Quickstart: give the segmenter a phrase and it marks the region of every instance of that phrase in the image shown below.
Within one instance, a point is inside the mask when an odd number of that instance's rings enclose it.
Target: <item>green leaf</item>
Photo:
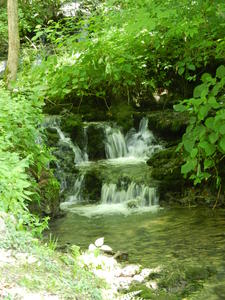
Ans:
[[[193,148],[191,152],[191,158],[195,158],[196,157],[198,153],[198,149],[197,148]]]
[[[185,135],[183,139],[184,148],[188,153],[192,153],[191,152],[195,144],[195,141],[192,137],[188,138],[186,138]]]
[[[219,144],[219,145],[223,153],[225,154],[225,136],[224,136],[220,139]]]
[[[181,169],[181,173],[184,174],[186,174],[195,169],[197,165],[197,159],[190,159],[192,160],[188,160],[184,165],[182,165]]]
[[[224,123],[221,127],[220,125],[219,132],[223,135],[225,135],[225,125]]]
[[[200,138],[204,137],[204,136],[206,132],[206,130],[205,125],[204,127],[201,123],[200,125],[198,125],[194,128],[192,138],[193,139],[197,140],[198,139],[202,139]]]
[[[211,144],[214,144],[218,139],[218,133],[214,132],[212,132],[209,136],[209,140]]]
[[[199,147],[203,148],[206,154],[206,156],[210,156],[215,152],[216,148],[215,146],[211,144],[206,141],[203,141],[199,143]]]
[[[202,81],[205,82],[210,82],[212,80],[212,76],[208,73],[204,73],[201,78]]]
[[[210,96],[208,102],[212,108],[216,109],[220,107],[220,104],[217,102],[215,97],[211,96],[211,98]]]
[[[173,107],[175,111],[179,112],[183,112],[187,110],[187,107],[180,103],[181,104],[174,105]]]
[[[194,64],[187,64],[187,68],[190,70],[195,71],[196,68]]]
[[[208,92],[208,86],[204,85],[206,84],[200,84],[202,85],[197,85],[199,86],[195,87],[194,92],[193,94],[194,98],[198,98],[201,97],[203,92],[205,93],[203,94],[207,94]]]
[[[203,106],[202,106],[199,111],[198,116],[199,120],[205,120],[203,119],[207,116],[210,109],[207,105]]]
[[[225,77],[225,66],[223,65],[221,65],[221,66],[217,68],[216,73],[216,75],[217,77],[223,79],[221,78]]]
[[[178,69],[178,74],[181,75],[184,73],[185,69],[186,68],[182,67]]]
[[[210,129],[214,129],[214,118],[212,117],[210,117],[206,119],[205,123],[206,127]]]
[[[204,162],[204,168],[205,170],[211,168],[214,164],[213,160],[209,159],[205,159]]]

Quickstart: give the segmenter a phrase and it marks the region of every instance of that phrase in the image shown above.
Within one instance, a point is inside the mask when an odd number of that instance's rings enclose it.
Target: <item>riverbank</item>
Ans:
[[[17,222],[14,217],[1,212],[0,217],[0,231],[1,235],[0,248],[0,296],[4,299],[49,299],[53,300],[60,299],[84,299],[97,300],[102,299],[102,291],[104,284],[94,276],[91,270],[82,268],[78,263],[78,255],[77,248],[72,248],[70,252],[65,254],[55,251],[56,241],[51,241],[45,245],[38,240],[34,238],[29,232],[16,229]]]
[[[136,265],[120,264],[115,257],[120,257],[119,253],[113,256],[111,247],[104,245],[104,238],[97,239],[94,244],[90,244],[89,248],[86,252],[81,252],[78,246],[73,245],[64,252],[60,252],[56,250],[56,241],[52,240],[44,244],[38,239],[34,238],[28,231],[21,231],[16,228],[17,220],[11,215],[1,212],[0,215],[0,231],[2,238],[0,242],[0,296],[3,299],[28,299],[57,300],[61,299],[92,300],[120,300],[127,299],[131,300],[136,299],[135,296],[140,294],[142,290],[129,292],[130,286],[135,283],[142,283],[152,289],[157,289],[157,282],[147,280],[150,274],[160,272],[160,268],[149,269]]]

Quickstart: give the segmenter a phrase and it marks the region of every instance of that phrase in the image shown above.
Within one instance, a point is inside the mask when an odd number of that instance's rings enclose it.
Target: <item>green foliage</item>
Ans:
[[[55,55],[50,57],[39,66],[32,68],[32,72],[28,75],[31,82],[34,78],[37,84],[46,85],[46,94],[49,99],[56,101],[65,101],[65,97],[73,98],[74,102],[80,103],[85,97],[93,97],[101,99],[108,109],[114,99],[122,98],[131,101],[138,102],[140,97],[147,96],[158,87],[172,87],[174,78],[190,81],[198,79],[198,74],[213,61],[223,59],[224,42],[223,35],[223,24],[221,18],[224,5],[223,1],[214,2],[210,1],[195,1],[191,3],[187,0],[178,3],[174,0],[168,0],[161,3],[155,0],[147,1],[135,1],[129,0],[123,3],[113,0],[99,4],[95,10],[87,18],[82,17],[78,23],[74,24],[77,20],[73,19],[66,20],[74,30],[74,35],[64,34],[66,27],[62,29],[62,23],[51,22],[48,27],[38,27],[36,37],[33,38],[35,43],[44,33],[51,42],[55,42]]]
[[[183,101],[174,107],[176,111],[182,112],[185,111],[189,112],[190,121],[185,134],[183,135],[182,142],[179,146],[179,149],[183,149],[184,153],[185,163],[181,169],[182,173],[186,176],[188,175],[194,180],[194,184],[198,184],[205,180],[212,178],[216,180],[216,186],[219,187],[221,183],[220,175],[218,169],[219,162],[224,158],[225,152],[225,99],[224,95],[225,77],[225,67],[222,65],[216,69],[216,76],[214,77],[207,73],[203,74],[201,78],[202,83],[194,89],[193,98]]]
[[[30,1],[24,0],[20,0],[19,3],[19,13],[20,27],[20,31],[21,37],[28,35],[28,36],[32,36],[35,28],[38,24],[47,24],[48,21],[52,19],[56,19],[60,7],[62,2],[64,1],[56,0],[48,0],[42,1],[38,0]]]
[[[28,94],[28,90],[23,92],[14,91],[10,93],[2,87],[0,90],[0,161],[1,165],[0,172],[0,209],[8,212],[12,212],[19,219],[18,226],[20,227],[25,225],[29,225],[34,229],[34,233],[40,234],[46,226],[46,221],[43,223],[39,222],[39,219],[28,212],[28,204],[33,201],[39,201],[39,195],[37,186],[37,182],[41,175],[43,169],[46,168],[51,156],[49,152],[41,141],[42,134],[40,127],[42,120],[42,116],[41,111],[42,103],[38,101],[35,95]]]
[[[6,7],[3,6],[2,8],[0,5],[0,60],[2,56],[2,58],[5,58],[6,50],[7,50],[8,40],[7,23],[7,16]]]

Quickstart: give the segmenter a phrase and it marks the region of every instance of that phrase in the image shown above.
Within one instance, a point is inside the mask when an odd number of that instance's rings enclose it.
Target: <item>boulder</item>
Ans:
[[[148,165],[152,167],[152,172],[151,174],[153,178],[158,181],[159,187],[160,201],[166,201],[167,196],[168,192],[172,193],[178,197],[183,194],[185,188],[189,183],[186,179],[185,181],[181,172],[181,166],[183,162],[181,155],[175,151],[176,147],[174,146],[169,148],[161,150],[153,155],[147,162]]]

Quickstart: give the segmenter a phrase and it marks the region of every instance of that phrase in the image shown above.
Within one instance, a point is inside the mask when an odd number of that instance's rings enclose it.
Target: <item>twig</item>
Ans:
[[[36,50],[38,50],[34,43],[26,36],[25,37],[31,44],[35,49]]]
[[[216,208],[219,198],[221,192],[221,188],[222,186],[220,183],[220,187],[218,191],[216,201],[213,207],[213,210]]]

